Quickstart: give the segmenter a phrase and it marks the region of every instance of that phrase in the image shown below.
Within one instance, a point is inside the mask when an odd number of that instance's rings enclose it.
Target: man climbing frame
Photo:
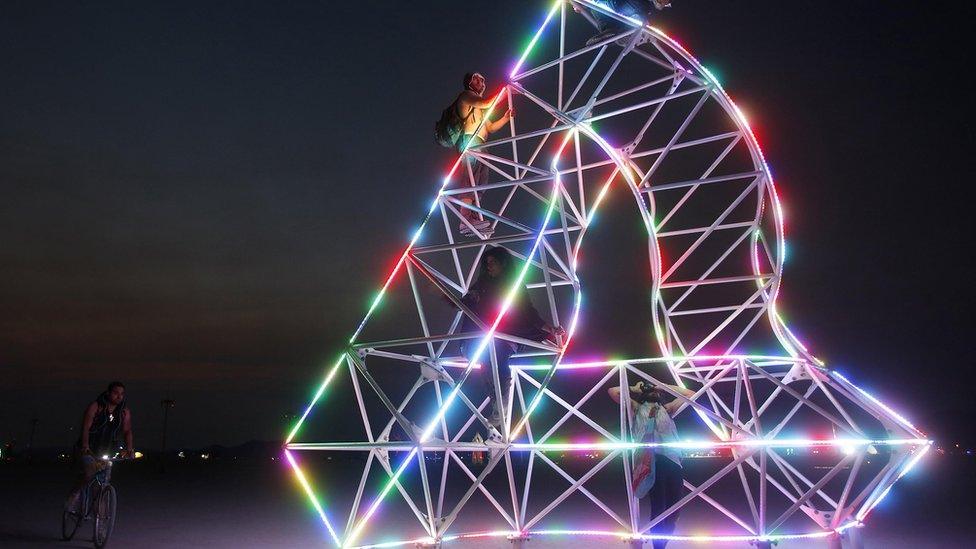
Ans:
[[[454,104],[457,114],[461,120],[461,131],[456,146],[459,153],[463,153],[465,149],[483,144],[489,135],[503,128],[514,115],[510,107],[497,121],[485,120],[488,109],[492,106],[493,98],[485,98],[486,80],[482,74],[476,72],[465,74],[463,80],[464,91],[460,93]],[[470,236],[476,232],[489,237],[491,222],[483,218],[477,211],[465,207],[460,209],[463,218],[458,228],[462,235]],[[476,187],[488,183],[489,169],[487,165],[478,161],[474,155],[468,155],[462,167],[464,171],[457,179],[469,182],[470,186]],[[460,200],[471,207],[479,205],[480,193],[468,193],[460,196]],[[509,96],[505,92],[504,99]]]

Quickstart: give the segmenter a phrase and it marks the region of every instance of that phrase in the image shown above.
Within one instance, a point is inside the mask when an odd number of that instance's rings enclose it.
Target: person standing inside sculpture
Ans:
[[[680,449],[670,446],[659,446],[652,448],[642,448],[635,452],[633,483],[635,497],[648,499],[651,509],[651,521],[656,518],[676,504],[683,496],[683,472]],[[679,443],[673,416],[686,401],[677,397],[666,403],[665,391],[646,382],[639,382],[629,388],[631,414],[633,418],[631,431],[632,441],[657,444]],[[679,512],[676,508],[651,528],[650,535],[669,536],[674,532]],[[689,399],[696,393],[686,388],[662,383],[660,386]],[[621,387],[611,387],[608,394],[616,403],[621,401]],[[665,549],[668,539],[653,539],[652,544],[655,549]]]

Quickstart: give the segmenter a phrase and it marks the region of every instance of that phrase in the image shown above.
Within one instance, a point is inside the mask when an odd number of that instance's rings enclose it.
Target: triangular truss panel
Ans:
[[[767,542],[787,538],[826,538],[858,526],[889,490],[927,451],[931,442],[906,419],[817,360],[789,331],[776,310],[785,250],[782,213],[771,175],[747,121],[714,77],[682,47],[659,30],[587,0],[555,1],[492,104],[495,116],[511,104],[518,115],[485,142],[467,147],[440,185],[425,218],[381,286],[368,311],[287,436],[285,455],[334,544],[344,547],[385,543],[430,543],[489,536],[518,538],[557,533],[654,540],[657,523],[678,512],[684,517],[672,539]],[[614,307],[587,303],[581,250],[601,204],[610,191],[632,196],[646,232],[647,288],[651,321],[646,359],[579,359],[572,346],[583,307]],[[655,444],[632,440],[633,409],[626,390],[619,404],[609,404],[607,390],[639,381],[659,386],[682,404],[675,416],[682,442]],[[632,478],[636,454],[672,445],[684,454],[684,497],[651,520],[646,502],[635,499]],[[518,262],[518,274],[494,318],[480,318],[461,300],[478,276],[482,257],[489,246],[504,247]],[[505,332],[504,318],[515,298],[530,300],[548,323],[566,334],[535,342]],[[495,343],[516,344],[511,384],[502,387]],[[620,32],[586,44],[598,17],[617,22]],[[490,418],[494,401],[507,403],[499,425]],[[697,519],[722,532],[703,535]],[[587,530],[566,530],[582,515]],[[470,362],[461,348],[477,349]]]

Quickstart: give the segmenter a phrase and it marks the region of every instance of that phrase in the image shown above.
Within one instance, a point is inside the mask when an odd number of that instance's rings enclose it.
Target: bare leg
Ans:
[[[80,468],[76,480],[67,497],[67,505],[74,510],[78,510],[81,497],[81,492],[94,477],[95,471],[94,463],[81,457],[79,462]]]

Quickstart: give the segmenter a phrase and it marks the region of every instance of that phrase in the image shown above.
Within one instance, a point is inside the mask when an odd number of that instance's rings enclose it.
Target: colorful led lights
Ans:
[[[435,545],[438,540],[442,543],[482,538],[529,539],[533,537],[602,537],[625,541],[638,540],[648,542],[655,540],[665,540],[679,542],[706,543],[740,543],[773,542],[822,539],[834,535],[841,534],[851,528],[862,526],[859,521],[851,521],[835,529],[803,534],[771,534],[758,536],[748,535],[657,535],[648,534],[636,535],[630,533],[588,529],[541,529],[522,532],[514,531],[498,531],[449,535],[437,540],[427,537],[360,546],[356,549],[374,549],[398,547],[411,545],[418,546]]]
[[[465,370],[434,416],[363,515],[342,543],[301,469],[289,450],[285,450],[286,458],[336,545],[348,546],[356,541],[371,518],[426,442],[430,441],[437,426],[452,405],[472,370],[480,368],[479,362],[523,283],[556,208],[561,182],[557,163],[570,138],[584,134],[603,148],[633,189],[640,191],[626,160],[586,122],[580,122],[567,132],[553,160],[553,185],[538,234],[514,284],[509,288],[504,301],[489,329],[481,338],[470,362],[442,364]],[[507,449],[518,451],[618,451],[660,446],[687,449],[706,449],[736,447],[837,447],[842,451],[860,448],[917,446],[921,448],[896,475],[900,478],[916,465],[929,448],[930,442],[922,438],[910,438],[879,440],[852,438],[822,440],[814,438],[726,440],[725,429],[716,429],[708,418],[702,417],[721,440],[715,441],[684,441],[666,444],[579,441],[536,444],[510,444]],[[740,535],[653,536],[597,530],[559,530],[501,531],[419,538],[415,540],[384,543],[368,547],[391,547],[407,544],[428,544],[481,537],[507,537],[533,535],[569,535],[608,536],[623,539],[661,539],[693,541],[770,541],[826,537],[855,526],[887,495],[890,485],[878,495],[868,498],[854,520],[836,529],[810,533],[754,536]],[[776,271],[781,272],[786,249],[783,225],[783,212],[768,165],[745,115],[722,88],[717,79],[679,44],[654,27],[646,27],[660,39],[686,55],[730,105],[736,119],[760,157],[775,212],[778,249]],[[576,331],[583,296],[577,278],[574,306],[566,340],[552,365],[512,365],[519,370],[546,370],[546,377],[520,422],[507,435],[508,441],[516,437],[541,401],[546,386],[556,371],[602,368],[627,362],[623,360],[570,364],[561,363],[562,355]],[[401,269],[437,207],[445,189],[464,159],[463,152],[454,163],[424,219],[371,303],[365,316],[348,341],[354,344]],[[776,309],[776,300],[779,289],[778,278],[769,291],[769,317],[777,336],[793,359],[802,358],[822,365],[789,329]],[[313,407],[320,402],[346,357],[344,353],[329,370],[307,408],[288,434],[286,444],[295,449],[317,449],[292,443]],[[556,0],[510,73],[517,75],[564,2]],[[653,225],[648,215],[643,217],[652,242],[652,267],[654,284],[658,284],[662,260]],[[914,432],[919,432],[909,422],[876,399],[837,374],[838,378]],[[618,172],[615,171],[599,191],[595,203],[582,222],[584,231],[593,221],[597,210]],[[672,363],[710,358],[692,352],[693,356],[669,356],[660,360]],[[665,338],[655,308],[654,336],[666,349]],[[575,271],[578,262],[582,239],[573,249],[572,263]],[[741,360],[783,359],[748,355],[735,355]],[[501,96],[500,92],[494,98],[484,120],[488,120]],[[753,270],[761,273],[756,246]],[[655,302],[661,302],[660,289],[654,286]]]

